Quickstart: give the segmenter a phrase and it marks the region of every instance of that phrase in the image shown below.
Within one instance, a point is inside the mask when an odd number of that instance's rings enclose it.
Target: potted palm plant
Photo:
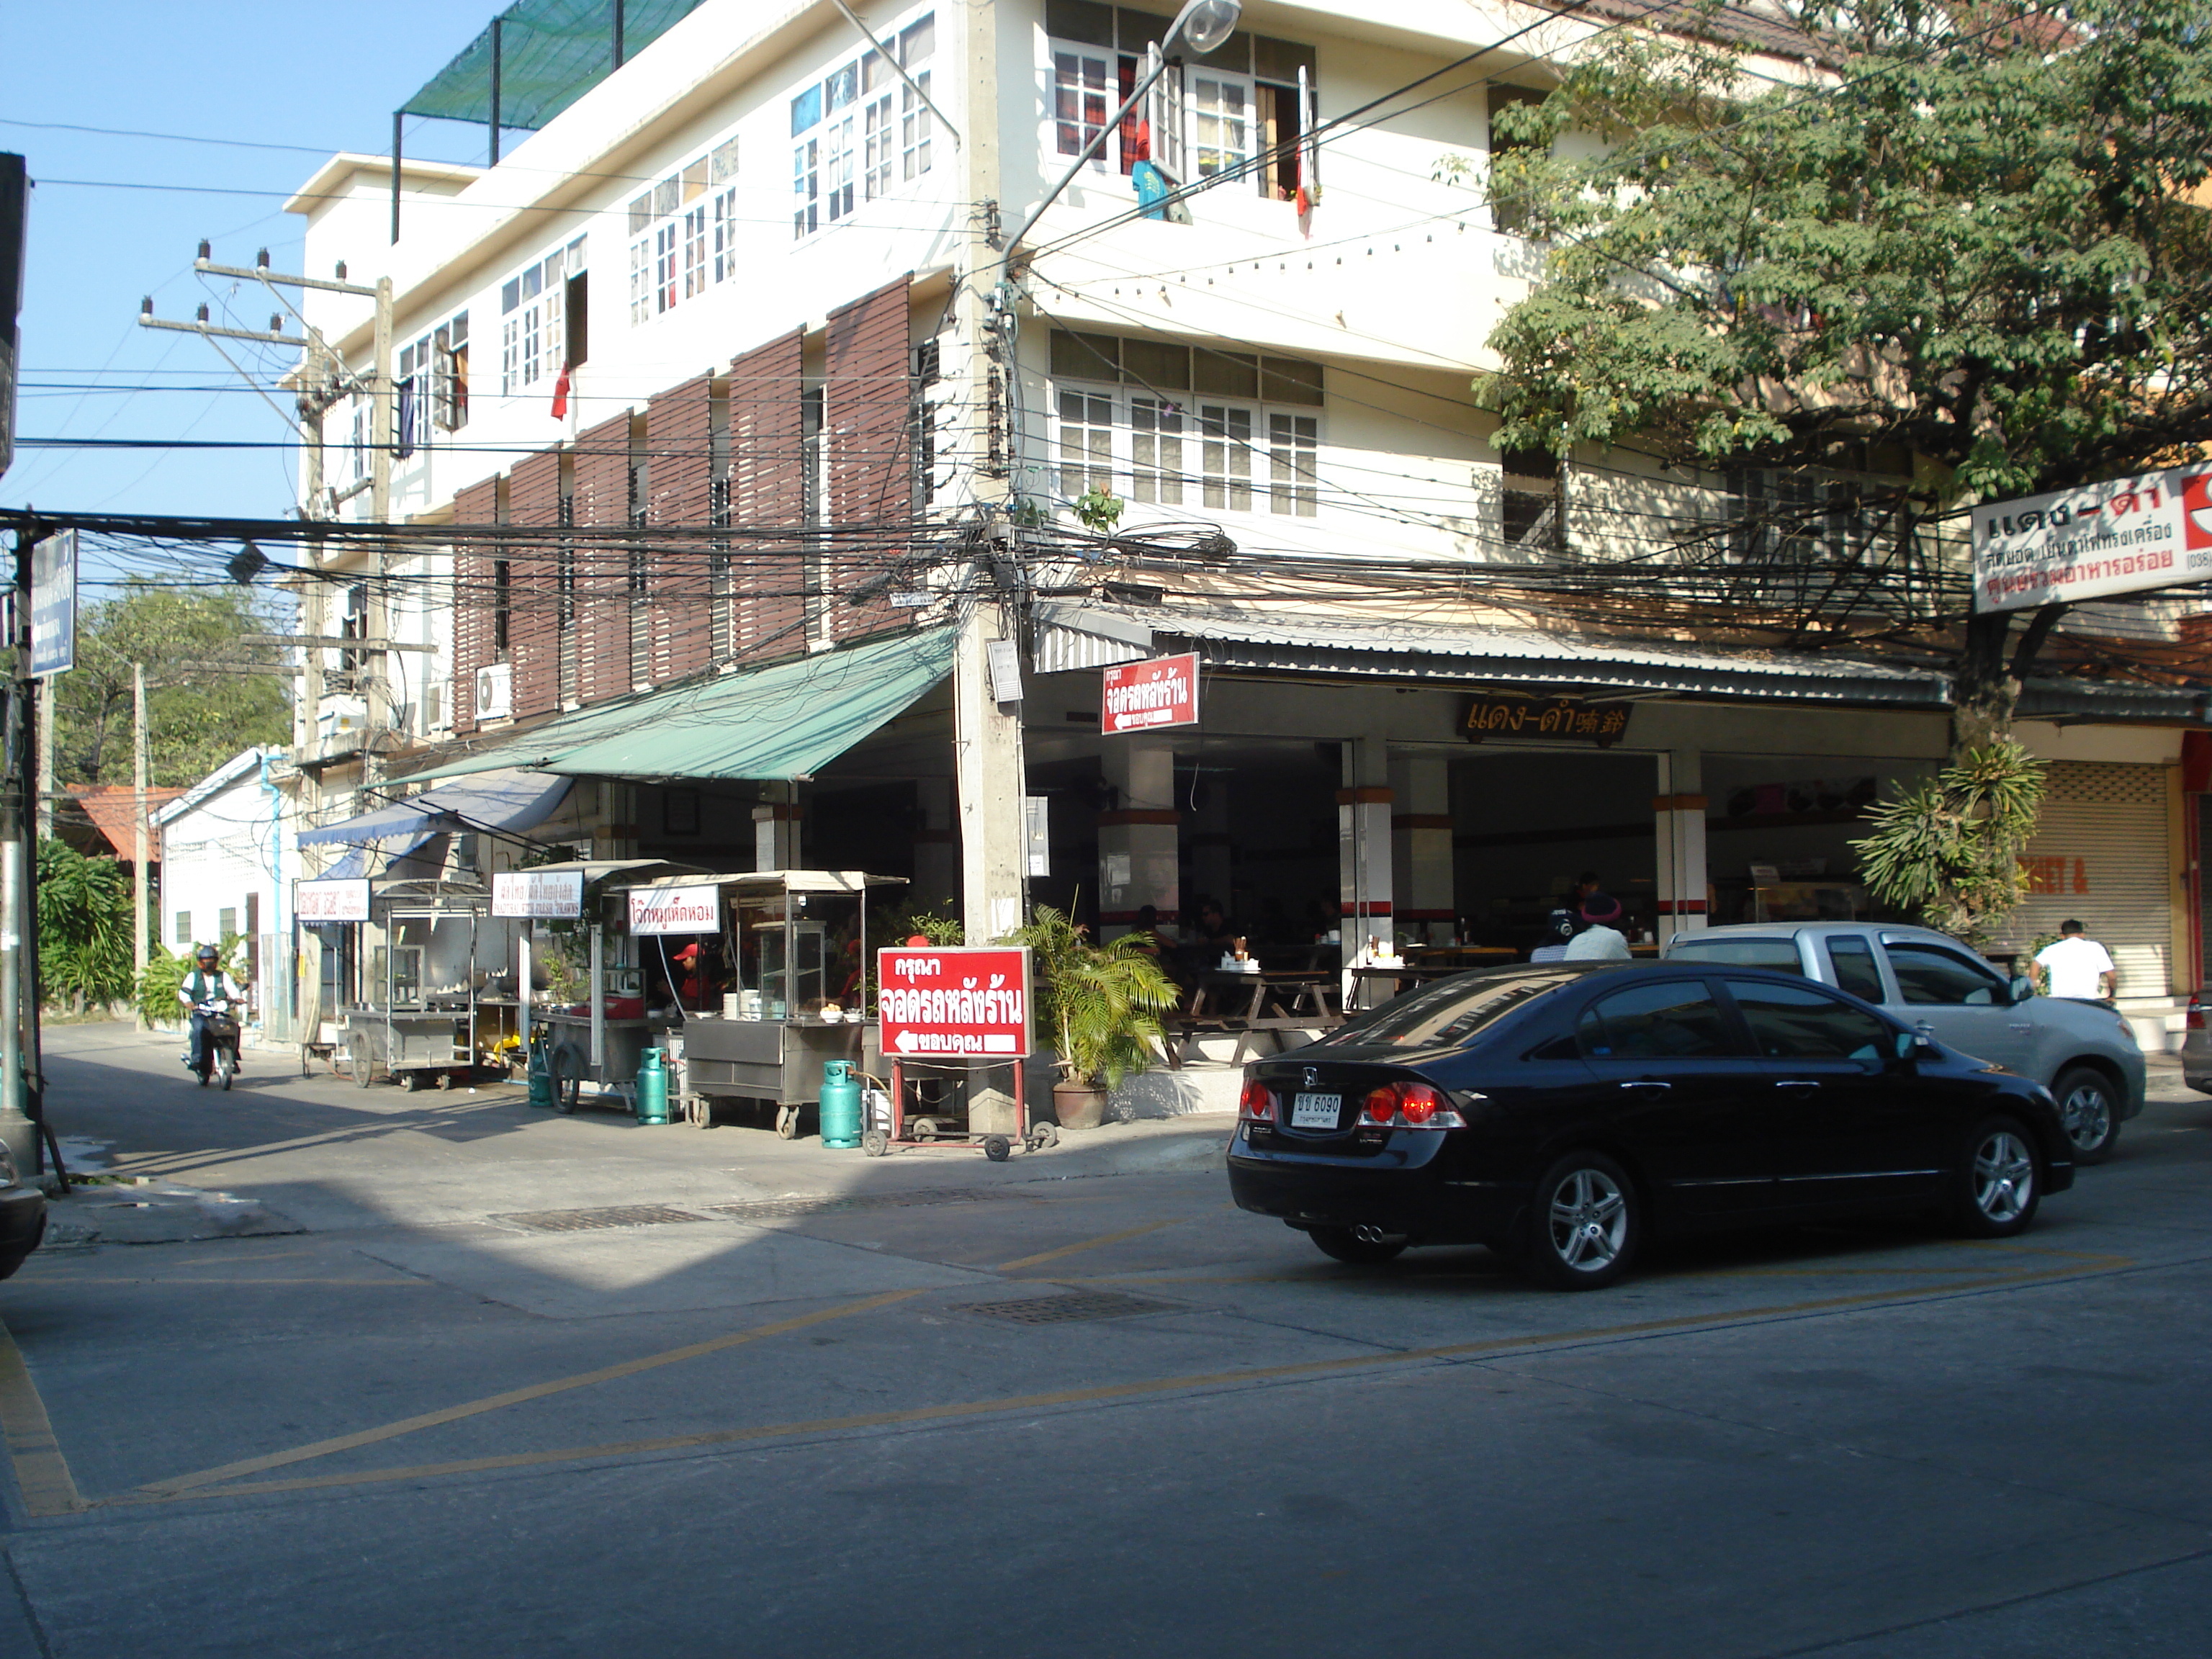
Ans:
[[[1095,1128],[1103,1121],[1109,1091],[1130,1073],[1147,1069],[1153,1057],[1151,1043],[1162,1034],[1158,1016],[1175,1006],[1176,989],[1143,935],[1134,933],[1104,945],[1093,945],[1065,913],[1040,905],[1030,925],[1014,937],[1031,949],[1039,1013],[1055,1045],[1062,1080],[1054,1087],[1055,1117],[1063,1129]]]

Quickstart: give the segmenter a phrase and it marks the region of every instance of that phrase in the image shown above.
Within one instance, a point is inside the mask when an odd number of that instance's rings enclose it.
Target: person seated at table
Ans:
[[[1579,930],[1578,919],[1574,910],[1563,906],[1553,909],[1547,917],[1542,934],[1529,955],[1531,963],[1557,961],[1565,958],[1569,946]]]
[[[1233,953],[1236,940],[1243,935],[1243,930],[1233,919],[1228,916],[1220,902],[1210,897],[1204,897],[1199,901],[1195,941],[1202,949],[1206,966],[1215,965],[1221,956]]]
[[[1618,900],[1601,891],[1592,891],[1585,896],[1580,911],[1585,927],[1568,944],[1560,959],[1567,961],[1632,959],[1626,939],[1618,927],[1624,911]]]

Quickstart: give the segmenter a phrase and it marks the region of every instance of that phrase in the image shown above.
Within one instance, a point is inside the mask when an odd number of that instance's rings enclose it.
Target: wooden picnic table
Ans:
[[[1242,1062],[1247,1040],[1260,1032],[1271,1036],[1279,1053],[1285,1031],[1331,1027],[1342,1022],[1342,1015],[1332,1006],[1338,975],[1325,969],[1261,970],[1249,973],[1210,969],[1199,974],[1183,1010],[1169,1020],[1168,1060],[1171,1069],[1180,1069],[1190,1041],[1212,1031],[1234,1031],[1238,1036],[1231,1063]]]

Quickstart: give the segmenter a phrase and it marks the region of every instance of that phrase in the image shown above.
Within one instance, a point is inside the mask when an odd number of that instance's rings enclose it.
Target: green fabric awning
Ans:
[[[528,733],[398,781],[412,782],[512,767],[560,775],[774,781],[813,774],[902,712],[951,672],[957,629],[945,627],[895,636],[644,695],[563,716]]]
[[[498,14],[501,23],[500,124],[503,129],[538,131],[613,71],[614,0],[520,0]],[[401,107],[405,114],[483,123],[491,117],[491,32],[489,27]],[[628,61],[697,7],[702,0],[623,0],[623,58]]]

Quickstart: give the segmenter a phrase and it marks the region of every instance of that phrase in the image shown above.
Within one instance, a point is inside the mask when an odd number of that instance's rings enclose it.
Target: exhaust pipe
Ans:
[[[1353,1237],[1361,1243],[1376,1245],[1406,1243],[1408,1235],[1390,1232],[1372,1224],[1360,1224],[1352,1229]]]

